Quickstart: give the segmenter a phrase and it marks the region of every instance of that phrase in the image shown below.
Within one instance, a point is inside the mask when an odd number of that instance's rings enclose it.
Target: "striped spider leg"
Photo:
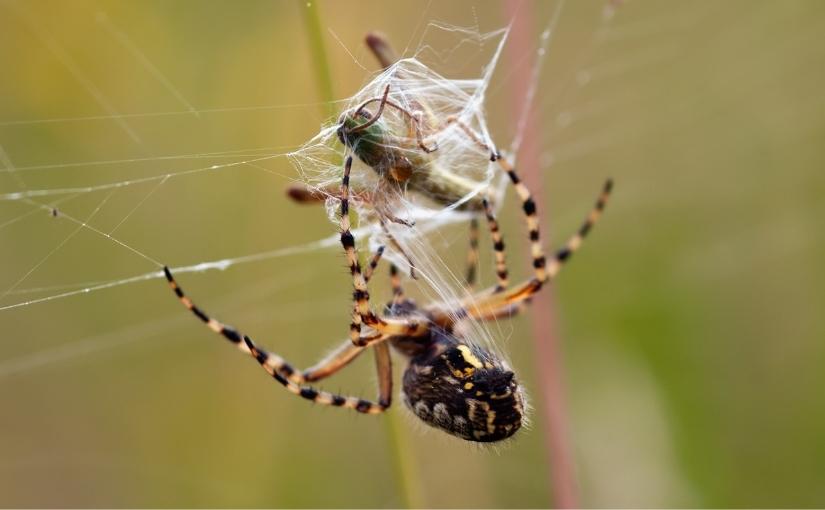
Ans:
[[[390,406],[392,394],[391,363],[388,344],[381,342],[387,338],[377,333],[363,339],[363,345],[357,345],[348,339],[328,356],[308,369],[300,371],[278,355],[268,352],[258,345],[248,336],[208,315],[191,300],[177,283],[168,267],[164,267],[164,273],[170,286],[182,304],[209,327],[212,331],[221,335],[243,352],[256,359],[261,366],[278,382],[293,394],[320,404],[349,408],[361,413],[374,414],[382,412]],[[374,346],[379,389],[377,402],[350,396],[344,396],[314,389],[305,383],[319,381],[336,373],[354,361],[364,350],[367,342]],[[370,269],[365,275],[368,281],[384,250],[380,248],[370,262]]]
[[[496,287],[467,298],[462,301],[459,308],[450,312],[450,316],[460,315],[479,320],[493,320],[504,317],[510,317],[523,310],[532,297],[536,293],[547,283],[556,277],[564,265],[579,248],[587,235],[600,217],[606,204],[612,189],[612,180],[607,180],[594,206],[590,211],[576,233],[568,239],[562,247],[555,254],[549,262],[544,262],[543,253],[534,254],[534,276],[526,281],[502,291]],[[437,315],[443,315],[443,311],[429,310]]]
[[[534,273],[533,277],[510,288],[503,288],[499,285],[464,299],[458,309],[450,312],[451,315],[457,315],[480,320],[493,320],[502,317],[509,317],[521,311],[534,295],[546,284],[558,275],[563,266],[580,247],[586,237],[600,217],[606,205],[613,187],[612,179],[606,180],[596,202],[575,234],[569,238],[548,262],[540,242],[539,225],[536,206],[527,187],[522,183],[514,168],[499,155],[495,155],[496,159],[507,173],[522,202],[522,208],[528,228],[533,269]]]
[[[534,277],[511,288],[507,288],[505,272],[505,285],[499,273],[499,282],[495,287],[466,298],[459,309],[450,313],[475,319],[488,320],[511,316],[523,309],[523,305],[548,282],[555,277],[572,254],[579,249],[584,239],[601,216],[613,187],[613,179],[607,179],[595,204],[578,230],[563,246],[548,263],[540,239],[539,219],[536,204],[529,189],[522,181],[513,165],[496,150],[483,141],[467,124],[451,115],[437,132],[454,125],[461,129],[480,149],[490,152],[490,160],[497,163],[502,171],[506,173],[522,204],[522,209],[528,230]],[[491,231],[494,235],[497,230],[492,228],[495,224],[495,218],[490,216],[491,208],[485,199],[484,207],[491,225]],[[497,269],[503,267],[503,242],[501,248],[502,259],[497,258],[500,250],[496,250]]]

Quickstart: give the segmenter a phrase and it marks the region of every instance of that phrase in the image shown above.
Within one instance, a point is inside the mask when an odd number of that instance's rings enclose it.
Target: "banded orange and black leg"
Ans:
[[[243,352],[256,359],[269,375],[293,394],[316,403],[352,409],[358,412],[368,414],[376,414],[384,411],[390,405],[389,396],[391,389],[391,382],[389,388],[385,387],[388,379],[385,374],[391,369],[385,365],[389,361],[388,357],[379,356],[379,401],[375,402],[356,397],[340,395],[316,389],[296,381],[316,380],[334,374],[354,359],[363,349],[355,346],[340,349],[331,359],[303,373],[298,371],[282,357],[268,352],[255,344],[251,338],[232,327],[212,318],[196,305],[183,291],[168,268],[164,266],[164,272],[171,288],[182,304],[210,328],[214,332],[220,334]]]
[[[493,246],[496,269],[497,284],[494,290],[496,293],[505,290],[509,284],[509,274],[506,263],[505,246],[498,222],[495,216],[492,205],[485,198],[482,202],[490,233]]]
[[[348,156],[344,166],[344,174],[342,179],[340,220],[341,234],[340,239],[346,255],[353,282],[353,297],[358,313],[353,315],[350,331],[351,340],[357,345],[367,345],[360,336],[362,324],[366,325],[386,336],[398,335],[403,336],[425,336],[428,332],[428,326],[424,317],[399,319],[382,317],[374,313],[371,308],[367,284],[361,269],[354,237],[350,229],[349,210],[349,183],[352,164],[352,156]]]
[[[531,219],[528,213],[528,227],[534,226],[530,233],[532,247],[534,267],[536,271],[534,278],[513,287],[501,293],[474,300],[467,300],[464,305],[469,316],[476,318],[485,318],[498,316],[502,310],[530,299],[534,294],[540,290],[543,284],[552,279],[559,273],[563,266],[580,247],[586,237],[600,217],[606,205],[613,187],[613,181],[608,178],[595,204],[578,230],[555,254],[550,261],[546,263],[542,248],[535,244],[539,241],[537,219]],[[535,215],[535,206],[524,206],[525,213],[531,212]],[[532,202],[527,190],[525,204]]]

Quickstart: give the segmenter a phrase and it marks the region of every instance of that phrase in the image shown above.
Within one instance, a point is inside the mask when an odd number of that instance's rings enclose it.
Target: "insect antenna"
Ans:
[[[427,146],[424,141],[421,127],[423,114],[420,112],[412,112],[400,105],[388,99],[391,84],[387,84],[381,98],[372,98],[362,103],[355,111],[352,117],[356,117],[363,111],[365,107],[374,102],[380,101],[378,110],[369,121],[354,128],[348,130],[349,134],[357,133],[366,129],[373,125],[379,120],[383,113],[385,106],[389,106],[404,114],[412,123],[415,129],[416,139],[419,147],[426,153],[432,153],[438,149],[438,145],[435,141],[432,147]]]

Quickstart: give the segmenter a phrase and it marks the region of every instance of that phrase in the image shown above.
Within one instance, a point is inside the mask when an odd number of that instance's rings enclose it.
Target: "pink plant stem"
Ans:
[[[555,301],[551,286],[546,286],[533,300],[531,325],[540,389],[537,393],[542,402],[537,406],[542,415],[546,452],[549,465],[552,488],[552,501],[555,508],[574,508],[578,506],[578,494],[575,476],[575,467],[568,429],[568,420],[563,383],[561,343],[556,325]],[[506,50],[509,62],[517,63],[527,55],[535,54],[537,40],[531,22],[534,18],[535,10],[532,0],[509,0],[504,4],[507,17],[513,21]],[[538,204],[546,207],[540,163],[540,148],[539,135],[541,128],[534,103],[530,107],[518,156],[518,165]],[[532,79],[531,59],[527,59],[525,63],[512,70],[511,105],[510,111],[515,113],[516,117],[523,111],[525,98]],[[546,224],[544,221],[544,240],[548,239]]]

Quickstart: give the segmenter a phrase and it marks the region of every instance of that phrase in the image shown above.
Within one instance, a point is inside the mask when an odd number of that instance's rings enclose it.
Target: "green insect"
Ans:
[[[479,183],[456,173],[440,164],[437,155],[438,147],[435,143],[428,145],[423,134],[424,110],[412,111],[388,99],[390,88],[388,84],[382,97],[368,100],[353,110],[344,113],[338,121],[337,137],[360,160],[375,171],[381,179],[406,190],[415,192],[443,206],[458,204],[458,209],[479,211],[483,210],[483,194],[478,193]],[[400,137],[379,121],[387,106],[396,110],[409,122],[409,132]],[[365,108],[373,102],[379,102],[378,110],[373,114]],[[453,117],[448,117],[444,126],[459,122]],[[461,123],[461,128],[469,129]]]

